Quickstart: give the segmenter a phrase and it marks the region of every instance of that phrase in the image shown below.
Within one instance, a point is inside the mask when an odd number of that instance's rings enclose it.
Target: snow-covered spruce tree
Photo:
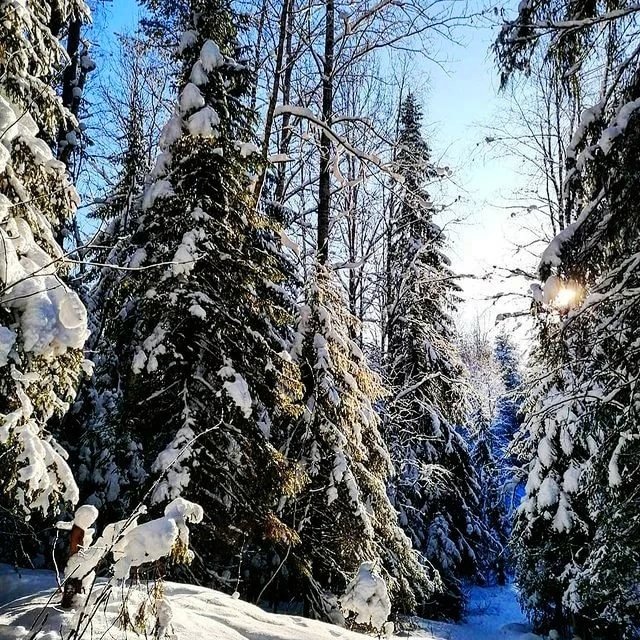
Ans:
[[[468,372],[468,381],[471,391],[469,399],[471,412],[465,426],[464,433],[468,440],[472,462],[477,470],[478,480],[482,489],[479,495],[481,517],[499,545],[495,558],[495,566],[496,578],[502,581],[504,577],[504,552],[508,537],[508,524],[505,499],[504,444],[497,423],[497,416],[499,403],[505,392],[499,365],[494,353],[494,347],[488,333],[483,332],[478,320],[469,333],[462,335],[460,345],[461,356]]]
[[[78,491],[64,452],[50,435],[48,424],[65,412],[75,393],[83,362],[82,348],[87,337],[87,313],[78,296],[67,288],[62,278],[66,270],[62,248],[55,242],[55,234],[76,209],[78,198],[65,172],[64,164],[54,159],[49,144],[53,142],[58,129],[70,116],[61,105],[51,85],[65,64],[64,52],[48,27],[53,14],[60,11],[64,19],[67,3],[2,1],[0,5],[0,215],[0,423],[0,526],[5,534],[1,554],[4,559],[14,561],[18,550],[34,542],[26,523],[31,517],[45,515],[77,500]]]
[[[516,521],[515,552],[522,559],[517,573],[526,606],[541,628],[555,627],[588,638],[637,638],[640,633],[640,601],[637,576],[640,548],[638,471],[640,464],[637,387],[638,369],[638,245],[639,235],[637,199],[640,158],[640,88],[636,26],[640,10],[633,3],[577,5],[560,1],[525,3],[515,21],[504,28],[497,47],[506,73],[525,67],[532,48],[544,47],[568,90],[573,90],[573,81],[586,67],[603,69],[602,81],[594,106],[586,109],[568,147],[567,217],[571,222],[544,251],[540,272],[544,284],[543,300],[554,312],[546,324],[554,329],[541,332],[541,379],[545,380],[529,410],[520,440],[528,444],[529,474],[524,502]],[[589,63],[582,54],[589,49]],[[552,34],[551,42],[540,34]],[[570,19],[572,28],[562,28]]]
[[[351,337],[356,320],[350,313],[338,279],[327,267],[318,264],[316,273],[307,290],[292,355],[302,368],[305,391],[305,412],[291,433],[285,455],[298,460],[305,479],[304,489],[297,495],[283,502],[283,513],[287,523],[299,533],[300,543],[292,548],[294,578],[301,584],[309,614],[331,620],[341,617],[336,597],[342,594],[362,562],[376,562],[387,584],[395,610],[409,612],[425,601],[438,586],[436,577],[430,577],[410,542],[397,524],[397,515],[386,494],[386,483],[392,468],[388,452],[380,431],[380,419],[374,407],[383,392],[379,378],[369,367],[363,353]]]
[[[118,444],[113,472],[100,467],[92,471],[92,480],[104,486],[94,494],[110,510],[129,510],[151,486],[153,503],[162,504],[179,495],[196,499],[205,509],[204,522],[191,542],[196,556],[190,571],[197,580],[233,590],[238,569],[238,553],[282,542],[292,535],[271,510],[278,498],[295,487],[284,460],[273,445],[283,424],[295,417],[300,389],[297,369],[287,357],[286,330],[292,320],[291,279],[289,267],[282,254],[279,228],[257,209],[250,184],[258,169],[251,125],[254,116],[243,104],[250,79],[248,69],[233,59],[236,49],[236,18],[227,0],[192,0],[188,12],[179,15],[182,34],[176,56],[180,66],[178,103],[162,134],[159,155],[146,187],[128,264],[132,271],[118,282],[123,307],[109,320],[114,342],[124,346],[129,359],[118,359],[116,379],[122,398],[107,427],[114,430],[110,440]],[[250,581],[250,567],[243,565],[242,577]]]
[[[504,503],[507,514],[512,514],[522,495],[522,485],[515,470],[517,463],[511,456],[509,452],[510,445],[522,424],[522,407],[523,401],[522,376],[518,351],[511,338],[505,331],[501,331],[495,338],[495,359],[498,365],[502,381],[503,393],[498,397],[493,429],[497,439],[501,466],[500,472]]]
[[[427,614],[454,618],[460,615],[463,605],[460,579],[477,577],[483,557],[491,545],[487,531],[479,513],[477,477],[465,443],[454,427],[466,421],[468,406],[464,367],[457,351],[455,329],[451,317],[458,289],[443,250],[445,236],[433,221],[434,207],[424,185],[434,172],[429,149],[421,133],[421,111],[414,96],[409,94],[402,106],[396,170],[403,178],[401,202],[394,213],[391,267],[393,299],[389,303],[387,371],[394,392],[386,408],[386,429],[397,473],[390,487],[393,503],[400,512],[400,521],[414,544],[440,572],[446,587]]]
[[[510,448],[510,456],[523,467],[521,482],[525,482],[523,499],[516,512],[512,532],[512,558],[522,602],[537,629],[548,631],[553,628],[560,632],[567,628],[568,616],[563,604],[564,587],[568,579],[564,572],[571,567],[573,560],[583,554],[589,534],[584,501],[576,495],[581,464],[586,454],[584,448],[576,443],[576,416],[567,403],[574,383],[572,371],[563,365],[578,355],[569,351],[559,338],[559,319],[554,315],[540,317],[538,347],[531,358],[525,384],[527,399],[523,406],[525,420]]]
[[[497,402],[496,417],[498,430],[502,439],[508,444],[521,424],[522,384],[522,376],[518,351],[512,339],[505,331],[501,331],[495,338],[494,354],[499,370],[504,392],[499,397]]]
[[[148,160],[149,152],[144,135],[143,111],[140,78],[132,73],[128,86],[127,111],[123,119],[124,148],[120,158],[120,170],[115,184],[103,202],[93,212],[93,218],[100,221],[100,226],[84,256],[88,266],[82,278],[84,298],[89,312],[90,334],[86,347],[94,365],[93,374],[81,387],[78,399],[65,418],[64,432],[70,435],[71,441],[65,444],[77,469],[77,478],[82,494],[88,496],[98,492],[93,498],[100,504],[114,501],[119,493],[119,483],[122,471],[117,465],[130,469],[137,450],[129,439],[120,435],[114,439],[117,431],[109,427],[117,418],[125,382],[130,374],[133,335],[131,322],[126,322],[122,313],[129,300],[128,278],[132,275],[128,268],[136,268],[136,260],[131,261],[137,247],[130,240],[136,229],[146,177],[149,173]],[[71,434],[82,433],[81,440]],[[140,481],[144,477],[142,473],[135,477]],[[136,63],[132,61],[132,71],[136,69]]]
[[[629,122],[625,136],[606,154],[599,154],[584,172],[583,180],[591,182],[589,203],[597,202],[599,193],[606,192],[606,200],[598,203],[595,214],[574,225],[544,257],[541,271],[549,304],[553,305],[557,286],[579,287],[581,292],[574,302],[574,310],[553,311],[541,333],[539,363],[531,402],[526,405],[526,420],[516,442],[516,452],[525,460],[528,473],[525,496],[514,525],[514,554],[519,584],[531,616],[541,629],[573,630],[584,638],[636,638],[640,627],[636,571],[639,546],[637,470],[639,459],[635,392],[638,361],[633,345],[638,322],[635,296],[637,223],[628,217],[639,162],[637,114]],[[615,115],[600,125],[602,137]]]

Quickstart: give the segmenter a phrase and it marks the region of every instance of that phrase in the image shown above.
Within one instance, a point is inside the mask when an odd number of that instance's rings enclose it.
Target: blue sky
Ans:
[[[487,126],[500,114],[503,101],[498,89],[499,77],[490,48],[496,34],[496,28],[487,20],[456,32],[457,44],[444,39],[434,39],[431,54],[439,63],[427,58],[416,58],[413,65],[413,74],[416,86],[424,87],[423,100],[426,128],[436,157],[454,170],[454,185],[449,191],[462,197],[442,221],[449,233],[453,266],[458,273],[485,274],[495,265],[514,264],[530,267],[532,261],[514,257],[514,240],[520,233],[519,226],[504,206],[521,181],[514,158],[491,158],[483,144]],[[487,329],[493,327],[497,313],[523,307],[522,300],[507,298],[494,304],[483,299],[499,290],[514,289],[514,283],[502,283],[495,279],[489,281],[467,280],[463,282],[466,301],[460,308],[460,321],[468,326],[478,315]],[[104,12],[98,19],[98,27],[104,29],[101,40],[110,33],[131,30],[137,25],[138,9],[134,0],[113,0],[112,5],[105,5]],[[450,218],[463,218],[463,222],[451,224]]]
[[[522,182],[515,157],[494,157],[484,142],[487,132],[486,127],[500,117],[506,99],[499,93],[499,76],[490,48],[496,33],[489,25],[467,31],[464,47],[449,47],[451,58],[444,71],[436,66],[430,71],[431,89],[427,104],[428,119],[435,131],[434,148],[442,152],[454,170],[454,181],[461,191],[462,201],[454,207],[455,216],[465,220],[450,229],[455,269],[460,273],[484,274],[492,270],[494,265],[520,264],[523,258],[515,256],[515,239],[522,236],[518,222],[511,217],[510,198]],[[513,289],[513,284],[496,281],[469,281],[464,283],[469,302],[462,310],[463,319],[467,324],[477,314],[488,327],[493,324],[497,313],[512,310],[514,299],[506,299],[494,305],[482,302],[482,298],[504,289]]]

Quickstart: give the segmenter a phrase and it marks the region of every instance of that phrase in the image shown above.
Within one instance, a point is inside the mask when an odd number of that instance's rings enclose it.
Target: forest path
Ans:
[[[513,584],[500,587],[474,587],[470,589],[467,615],[463,622],[455,624],[424,620],[420,620],[421,630],[398,636],[418,640],[540,640],[540,636],[533,634],[517,600],[517,593]]]

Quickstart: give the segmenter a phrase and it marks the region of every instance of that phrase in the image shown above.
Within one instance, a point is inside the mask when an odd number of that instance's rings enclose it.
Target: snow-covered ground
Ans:
[[[469,604],[465,621],[457,624],[446,623],[424,620],[419,620],[422,631],[413,633],[408,637],[417,639],[450,640],[539,640],[541,636],[531,633],[530,628],[519,607],[514,586],[504,587],[475,587],[470,590]]]
[[[364,636],[335,626],[295,616],[271,614],[253,605],[219,592],[195,586],[166,583],[164,594],[172,609],[171,627],[175,638],[189,640],[200,638],[220,640],[362,640]],[[78,624],[77,612],[63,612],[59,607],[60,595],[55,593],[56,581],[53,573],[45,571],[23,571],[19,574],[6,565],[0,565],[0,640],[14,640],[34,637],[38,640],[56,640],[67,637]],[[472,590],[467,621],[459,625],[419,620],[420,630],[400,633],[398,637],[419,640],[533,640],[539,637],[530,633],[520,611],[511,587],[496,588],[476,588]],[[115,622],[122,608],[115,602],[99,609],[91,621],[86,638],[117,640],[143,638],[130,628],[126,631]],[[146,592],[133,590],[129,595],[129,612],[133,620],[143,599],[148,599]],[[153,633],[153,628],[147,628],[147,633]]]

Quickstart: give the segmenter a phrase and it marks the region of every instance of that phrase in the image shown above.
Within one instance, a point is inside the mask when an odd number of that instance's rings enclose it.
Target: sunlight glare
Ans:
[[[570,285],[563,285],[559,290],[553,301],[554,306],[560,309],[567,309],[575,304],[579,296],[579,291],[577,287]]]

